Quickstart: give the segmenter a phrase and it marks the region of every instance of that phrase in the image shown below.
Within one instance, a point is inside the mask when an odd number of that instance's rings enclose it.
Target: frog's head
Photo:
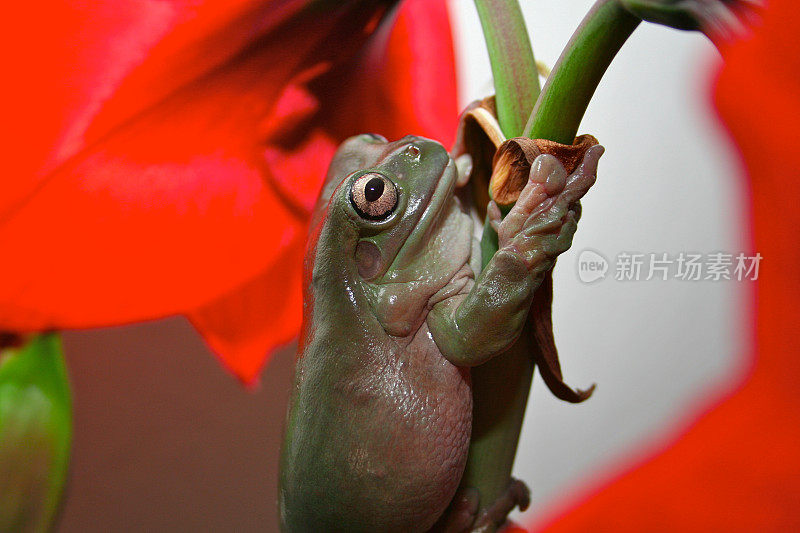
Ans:
[[[329,171],[326,189],[332,189],[329,207],[337,207],[346,213],[348,221],[358,233],[358,242],[353,256],[360,276],[367,280],[373,280],[386,274],[390,267],[396,269],[403,266],[404,260],[419,254],[426,244],[429,230],[437,223],[451,199],[457,176],[455,164],[441,144],[421,137],[407,136],[395,142],[388,142],[377,135],[361,135],[349,139],[339,148]]]
[[[458,177],[456,165],[442,145],[437,142],[420,137],[408,136],[394,142],[372,135],[361,135],[347,140],[340,148],[332,163],[321,200],[327,207],[326,212],[339,211],[337,217],[340,235],[350,234],[353,238],[341,240],[342,250],[362,279],[371,304],[387,331],[401,334],[430,295],[438,290],[469,257],[470,231],[455,219],[460,210],[453,193]],[[457,252],[453,253],[449,248],[455,245]],[[453,239],[455,232],[461,238]]]

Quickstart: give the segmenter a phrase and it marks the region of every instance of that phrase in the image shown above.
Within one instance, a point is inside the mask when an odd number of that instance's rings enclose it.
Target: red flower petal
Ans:
[[[389,40],[371,39],[368,50],[362,47],[375,26],[384,37],[390,24],[378,22],[386,3],[368,0],[338,6],[325,14],[307,1],[97,2],[87,6],[49,6],[46,10],[16,6],[6,19],[4,50],[16,55],[8,62],[19,74],[18,83],[7,86],[8,118],[7,171],[14,179],[5,181],[0,192],[0,247],[7,255],[0,268],[0,327],[20,331],[116,324],[186,312],[240,377],[251,379],[269,350],[292,337],[299,319],[299,284],[286,282],[288,270],[299,270],[306,219],[331,154],[340,140],[365,128],[394,136],[401,131],[451,139],[457,117],[452,49],[444,2],[409,1],[399,15],[399,30]],[[279,320],[262,312],[286,301]],[[403,104],[397,113],[385,106]]]
[[[791,531],[800,528],[800,415],[795,389],[800,376],[800,341],[794,332],[800,320],[800,277],[797,270],[800,263],[800,211],[796,202],[800,195],[800,162],[795,130],[800,113],[800,49],[795,45],[800,26],[800,14],[795,3],[785,0],[771,0],[763,24],[752,39],[731,44],[724,52],[725,63],[715,89],[716,104],[743,157],[751,191],[754,249],[763,256],[755,306],[756,342],[753,371],[737,391],[702,418],[661,455],[606,487],[548,530],[561,531]]]
[[[286,253],[269,269],[260,274],[257,278],[243,285],[233,292],[189,314],[189,318],[196,328],[203,333],[205,340],[216,353],[221,354],[223,363],[245,383],[252,383],[258,375],[270,350],[288,342],[297,336],[302,318],[301,282],[302,274],[301,266],[304,238],[300,238],[285,249]]]
[[[354,135],[367,132],[380,134],[392,140],[411,134],[429,137],[449,146],[454,139],[458,116],[455,62],[450,23],[445,1],[406,0],[402,5],[393,24],[383,24],[358,56],[306,85],[304,97],[296,88],[283,98],[305,99],[310,92],[319,104],[307,115],[304,123],[293,117],[294,124],[284,124],[277,130],[283,134],[273,137],[275,149],[298,152],[311,128],[322,129],[338,142]],[[297,195],[297,187],[294,172],[281,172],[277,166],[271,166],[276,182],[287,196]],[[315,202],[313,198],[304,204],[309,210]],[[296,158],[297,162],[314,160],[303,157]],[[267,157],[270,162],[281,158]]]
[[[427,2],[420,0],[411,0],[404,3],[393,26],[384,26],[371,42],[360,59],[349,72],[348,85],[338,85],[339,92],[329,91],[325,97],[342,102],[335,114],[330,114],[331,129],[346,136],[352,135],[351,131],[380,133],[390,139],[396,139],[409,134],[428,136],[448,146],[453,142],[459,111],[457,105],[453,47],[450,24],[445,2]]]
[[[104,137],[138,114],[169,97],[181,88],[232,60],[256,40],[285,25],[295,17],[307,1],[269,2],[246,0],[208,0],[199,2],[136,0],[108,0],[89,3],[57,2],[43,6],[33,3],[16,2],[7,6],[0,33],[5,68],[15,76],[3,85],[5,141],[7,171],[17,179],[4,184],[0,205],[0,215],[34,191],[37,183],[79,151]],[[279,88],[286,78],[268,71],[269,82]],[[296,50],[296,61],[286,60],[288,70],[304,59],[301,48]],[[309,46],[320,40],[322,31],[308,36]]]
[[[321,44],[348,46],[364,38],[355,31],[338,32],[337,24],[345,23],[345,31],[365,24],[373,14],[341,11],[314,20],[296,18],[301,3],[294,3],[293,19],[280,20],[281,9],[271,12],[264,23],[263,5],[206,4],[197,10],[178,3],[162,9],[155,4],[126,20],[102,5],[63,21],[74,31],[45,42],[48,49],[76,48],[73,41],[85,40],[69,67],[87,70],[73,101],[65,101],[59,117],[66,124],[51,143],[47,158],[21,174],[4,205],[0,229],[0,248],[15,255],[15,261],[4,261],[0,275],[0,322],[9,329],[88,326],[133,321],[183,311],[205,304],[251,278],[276,261],[282,247],[302,231],[302,213],[295,214],[269,189],[262,153],[260,124],[276,112],[274,100],[294,73],[320,61],[315,49]],[[16,101],[22,109],[34,109],[42,96],[34,91],[34,99]],[[61,67],[62,79],[48,85],[61,88],[71,81]],[[258,38],[260,44],[250,52],[242,49]],[[313,198],[316,189],[297,192]],[[117,25],[104,26],[108,18]]]

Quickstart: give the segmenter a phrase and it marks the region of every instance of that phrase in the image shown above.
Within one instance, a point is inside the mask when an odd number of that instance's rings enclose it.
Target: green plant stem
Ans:
[[[499,124],[505,136],[509,138],[521,135],[528,117],[539,95],[540,89],[536,65],[526,26],[517,0],[475,0],[489,54],[496,92],[496,103]]]
[[[524,26],[517,2],[476,0],[493,69],[500,127],[508,138],[520,135],[519,124],[526,118],[530,93],[538,93],[538,98],[523,133],[534,138],[545,138],[564,143],[572,142],[589,101],[608,65],[640,21],[621,8],[614,0],[599,0],[583,20],[562,54],[542,92],[529,81],[538,76],[528,36],[519,32]],[[468,459],[462,485],[477,488],[480,494],[480,509],[485,510],[504,494],[510,479],[534,369],[533,354],[536,349],[531,332],[526,328],[520,338],[507,352],[472,370],[473,394],[473,430]],[[481,248],[484,267],[498,247],[497,236],[487,222],[484,227]],[[508,21],[512,12],[520,19],[515,22]],[[502,24],[514,25],[511,31]],[[513,109],[513,118],[507,115]]]
[[[603,75],[619,50],[642,20],[627,12],[616,0],[598,0],[586,15],[568,43],[551,73],[537,101],[523,134],[532,138],[542,138],[566,144],[572,143],[587,107]]]
[[[523,334],[523,338],[502,355],[472,370],[473,398],[473,429],[466,469],[462,481],[462,486],[478,488],[480,496],[480,509],[485,510],[503,495],[509,482],[534,368],[527,336]],[[526,121],[540,92],[537,68],[524,20],[517,0],[475,0],[489,52],[495,86],[498,121],[505,136],[510,138],[521,135]],[[481,242],[483,267],[498,249],[497,233],[486,222]]]
[[[462,486],[478,488],[480,497],[480,510],[488,508],[499,498],[503,496],[509,484],[533,374],[534,363],[531,340],[526,328],[516,343],[504,353],[482,365],[472,369],[473,401],[473,429],[466,469],[462,482]]]
[[[35,335],[20,347],[0,348],[0,531],[47,531],[57,513],[68,468],[72,428],[71,395],[59,336],[55,334]]]

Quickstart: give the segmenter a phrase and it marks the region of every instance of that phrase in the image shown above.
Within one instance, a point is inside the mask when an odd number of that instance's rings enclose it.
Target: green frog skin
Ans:
[[[569,248],[576,227],[575,204],[595,181],[596,166],[603,149],[598,146],[587,151],[582,163],[570,177],[554,156],[540,155],[532,166],[531,177],[515,207],[501,222],[496,206],[490,205],[489,215],[499,234],[500,249],[476,279],[481,259],[472,219],[459,188],[467,177],[439,143],[413,136],[390,143],[374,134],[350,138],[340,147],[332,163],[314,213],[305,264],[303,329],[281,460],[279,505],[283,530],[294,532],[413,532],[430,530],[455,498],[464,471],[471,432],[472,398],[469,367],[483,363],[508,348],[521,333],[535,289],[558,254]],[[474,513],[471,504],[453,505]],[[462,516],[449,524],[464,523]]]

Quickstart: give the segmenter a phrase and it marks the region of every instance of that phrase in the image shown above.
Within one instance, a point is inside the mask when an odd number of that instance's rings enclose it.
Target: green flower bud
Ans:
[[[25,343],[11,342],[14,338],[8,335],[0,335],[0,531],[38,532],[47,531],[57,510],[67,470],[71,437],[71,400],[60,340],[56,334],[34,336]]]

